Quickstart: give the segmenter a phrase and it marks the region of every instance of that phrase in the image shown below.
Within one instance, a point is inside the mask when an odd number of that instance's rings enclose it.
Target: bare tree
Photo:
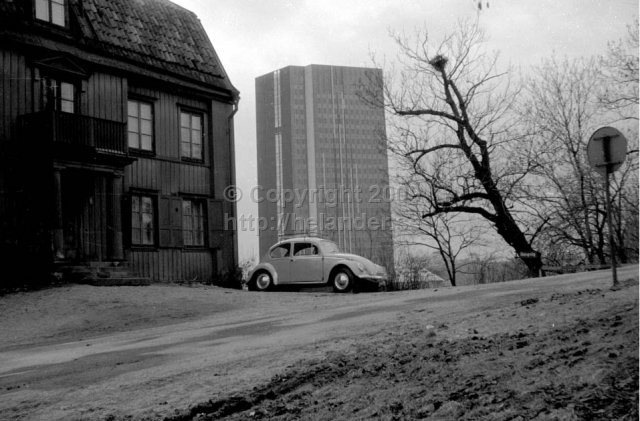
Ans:
[[[622,263],[637,262],[639,257],[639,194],[640,188],[638,174],[638,134],[637,128],[628,134],[630,152],[624,165],[614,175],[611,188],[613,192],[612,204],[613,228],[618,261]]]
[[[639,22],[637,18],[633,23],[627,26],[627,36],[623,39],[608,44],[608,53],[599,60],[601,84],[599,99],[600,104],[617,115],[619,120],[638,121],[639,89]],[[638,143],[638,137],[637,126],[630,132],[629,161],[613,181],[614,190],[618,193],[614,201],[613,218],[615,227],[614,234],[617,245],[617,252],[619,260],[623,263],[638,260],[638,169],[637,165]]]
[[[527,100],[521,111],[522,118],[530,123],[531,132],[535,134],[530,141],[540,164],[534,171],[535,176],[529,179],[534,185],[528,191],[533,202],[538,204],[538,216],[546,222],[544,234],[545,241],[572,250],[575,246],[581,249],[588,263],[607,262],[606,207],[602,178],[594,172],[587,162],[586,149],[589,138],[595,130],[610,118],[599,100],[600,88],[600,73],[595,59],[584,58],[571,60],[552,57],[533,69],[533,75],[526,84]],[[631,156],[624,168],[613,176],[612,191],[613,202],[622,204],[624,195],[630,183],[638,174]],[[624,224],[620,208],[613,207],[620,227]]]
[[[604,228],[605,218],[603,214],[604,200],[600,186],[586,160],[586,146],[589,136],[596,128],[599,109],[596,99],[597,89],[596,79],[598,75],[595,59],[559,60],[554,57],[545,61],[533,70],[534,75],[527,83],[528,101],[522,111],[523,118],[528,120],[535,135],[532,140],[540,149],[538,156],[542,165],[536,169],[538,190],[531,189],[533,200],[543,203],[548,222],[546,233],[555,243],[575,245],[581,248],[591,264],[597,256],[603,263],[605,258],[604,234],[599,235]]]
[[[393,35],[399,49],[399,61],[403,69],[397,74],[392,67],[387,70],[384,83],[384,106],[390,119],[389,147],[404,163],[406,182],[411,184],[414,196],[408,200],[420,200],[420,219],[438,218],[442,215],[474,215],[485,219],[518,254],[533,256],[524,260],[532,275],[536,276],[541,266],[541,261],[532,248],[532,240],[539,231],[539,227],[528,224],[528,220],[519,216],[522,208],[520,186],[524,179],[537,164],[536,160],[521,153],[517,163],[510,159],[520,139],[515,129],[518,123],[511,111],[519,91],[512,86],[509,72],[500,73],[497,69],[497,55],[489,56],[483,50],[484,36],[477,23],[461,22],[455,32],[434,48],[427,32],[420,31],[411,39],[399,34]]]
[[[423,214],[423,209],[427,206],[419,195],[408,193],[413,199],[397,202],[394,211],[396,218],[394,222],[399,235],[398,243],[407,246],[419,246],[434,250],[439,257],[446,270],[447,276],[452,286],[457,286],[456,276],[460,270],[459,258],[471,249],[481,245],[485,228],[478,224],[478,221],[471,220],[463,214],[447,213],[425,216]],[[406,184],[405,189],[411,189],[412,185]]]
[[[627,26],[628,33],[625,38],[608,44],[608,53],[599,59],[598,67],[602,81],[598,99],[600,103],[609,110],[615,112],[620,120],[638,120],[639,88],[639,22],[636,18],[634,23]]]

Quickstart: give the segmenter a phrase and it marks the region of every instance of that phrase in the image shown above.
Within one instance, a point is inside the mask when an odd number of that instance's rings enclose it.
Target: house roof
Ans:
[[[237,91],[231,83],[199,19],[194,13],[167,0],[69,0],[70,23],[76,40],[80,45],[109,56],[164,71],[220,88],[227,89],[237,96]],[[20,13],[20,7],[27,20],[31,19],[30,2],[26,0],[0,0],[0,13]]]

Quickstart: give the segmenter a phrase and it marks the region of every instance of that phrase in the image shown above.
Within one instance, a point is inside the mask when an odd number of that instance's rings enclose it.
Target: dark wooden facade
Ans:
[[[222,200],[225,188],[234,183],[233,116],[237,107],[238,93],[230,83],[196,16],[166,0],[64,0],[64,25],[39,18],[35,7],[51,6],[51,0],[0,0],[0,65],[3,70],[0,80],[0,240],[2,263],[17,269],[12,275],[21,278],[37,279],[61,264],[89,262],[125,262],[131,271],[157,281],[208,280],[234,267],[237,261],[237,235],[225,227],[224,220],[235,216],[235,204]],[[136,103],[151,109],[151,117],[136,117]],[[132,143],[130,131],[136,140],[149,133],[151,143]],[[51,9],[48,19],[58,13]]]

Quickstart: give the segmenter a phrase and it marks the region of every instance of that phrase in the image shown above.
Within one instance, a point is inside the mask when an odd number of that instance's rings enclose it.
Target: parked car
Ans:
[[[336,243],[325,239],[310,237],[300,237],[282,240],[271,247],[259,264],[254,267],[248,274],[248,286],[250,290],[264,291],[276,285],[330,285],[336,293],[342,293],[372,286],[376,289],[381,289],[386,285],[387,275],[385,268],[355,254],[341,253]]]

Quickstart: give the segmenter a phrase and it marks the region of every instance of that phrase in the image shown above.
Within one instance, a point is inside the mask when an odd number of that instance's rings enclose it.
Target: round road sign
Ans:
[[[627,149],[627,140],[621,132],[612,127],[602,127],[595,131],[588,142],[587,149],[587,156],[589,164],[599,173],[603,175],[616,171],[626,159]]]

